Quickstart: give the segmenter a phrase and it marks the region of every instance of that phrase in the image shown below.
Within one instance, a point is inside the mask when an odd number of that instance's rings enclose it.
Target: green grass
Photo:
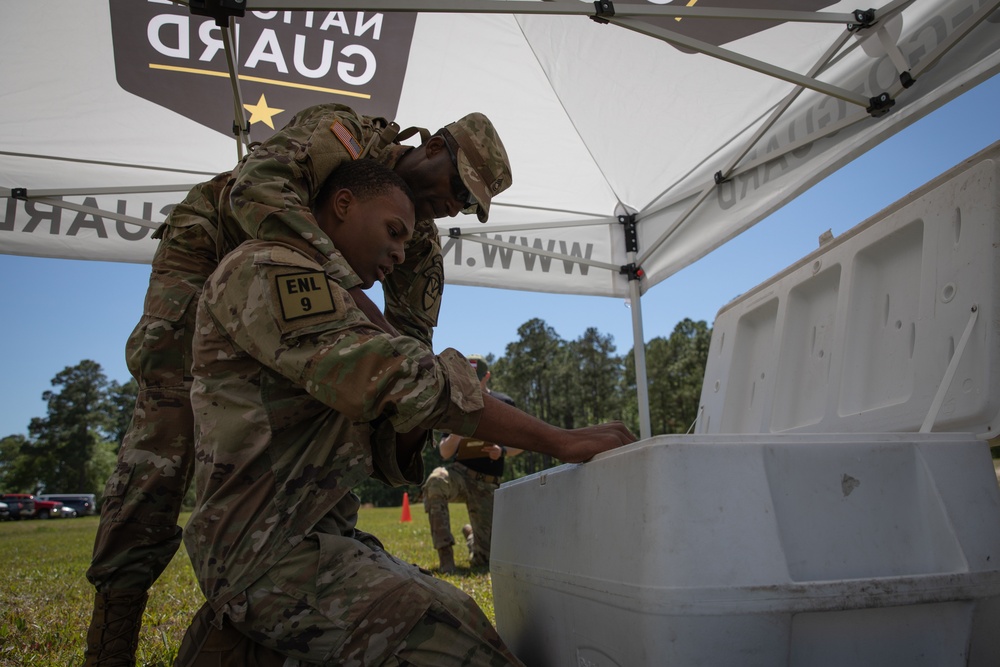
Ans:
[[[72,519],[0,522],[0,634],[0,667],[73,667],[81,664],[95,592],[85,578],[98,521],[96,516]],[[154,586],[144,616],[136,664],[145,667],[168,667],[172,663],[188,622],[204,601],[183,546]],[[437,557],[430,540],[427,518],[420,504],[411,507],[412,522],[401,523],[401,508],[362,509],[358,527],[379,537],[392,554],[430,570],[437,566]],[[469,569],[467,550],[455,548],[457,573],[441,577],[472,596],[493,622],[494,618],[491,583],[488,572]],[[452,529],[461,541],[460,527],[468,521],[465,505],[451,505]]]

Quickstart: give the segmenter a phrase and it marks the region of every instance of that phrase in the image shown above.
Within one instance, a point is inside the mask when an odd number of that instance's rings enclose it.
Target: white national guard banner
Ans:
[[[239,156],[234,127],[246,142],[263,140],[303,107],[331,101],[432,131],[472,111],[489,115],[508,149],[515,183],[495,200],[486,225],[469,216],[440,220],[447,283],[595,295],[636,296],[752,225],[840,166],[1000,69],[1000,0],[924,0],[863,6],[819,0],[549,2],[484,0],[421,1],[211,0],[181,4],[159,0],[3,0],[0,38],[5,65],[0,101],[0,253],[133,262],[149,262],[155,247],[151,232],[192,185],[233,167]],[[220,12],[238,5],[231,20]]]

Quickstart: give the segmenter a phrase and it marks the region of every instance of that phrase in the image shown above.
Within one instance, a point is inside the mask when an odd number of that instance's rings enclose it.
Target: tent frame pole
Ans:
[[[44,197],[28,196],[16,190],[12,190],[9,196],[15,199],[45,204],[51,206],[55,209],[61,209],[70,210],[100,218],[110,219],[152,229],[158,228],[162,223],[126,215],[84,205],[77,204],[59,199],[52,199]]]
[[[614,16],[609,22],[632,31],[662,40],[670,44],[683,46],[719,60],[743,67],[798,86],[816,91],[866,109],[873,105],[872,99],[841,87],[832,85],[811,77],[752,58],[675,32],[656,27],[635,19],[620,19]]]
[[[681,216],[671,224],[643,254],[639,261],[643,262],[665,242],[674,232],[681,225],[696,211],[717,185],[732,177],[735,168],[792,104],[805,89],[799,85],[780,102],[738,153],[732,157],[726,166],[717,173],[713,183],[706,184],[697,193],[696,199],[689,205]],[[850,37],[850,33],[845,31],[824,53],[809,70],[807,76],[812,78],[818,75],[837,54]]]
[[[628,263],[620,267],[619,273],[626,276],[628,280],[629,300],[632,321],[633,337],[633,358],[635,369],[640,438],[645,439],[651,436],[651,425],[644,336],[641,306],[641,279],[645,274],[637,262],[638,250],[638,238],[637,227],[638,215],[635,210],[619,202],[615,212],[618,221],[622,226],[624,238],[624,247]]]
[[[246,0],[245,11],[335,11],[402,12],[492,14],[537,15],[576,15],[593,17],[596,11],[592,3],[574,2],[564,0],[535,3],[506,0],[377,0]],[[616,16],[642,16],[660,18],[740,19],[787,22],[846,24],[857,20],[856,14],[843,12],[823,12],[803,10],[776,10],[740,7],[718,7],[676,6],[624,3],[613,8]],[[185,0],[174,0],[186,5]]]
[[[237,139],[237,161],[243,160],[243,146],[249,146],[250,140],[250,125],[244,113],[245,106],[240,85],[237,62],[236,48],[234,36],[236,32],[235,25],[235,20],[234,16],[229,16],[226,22],[217,21],[223,39],[225,56],[233,90],[234,113],[233,132]]]
[[[632,321],[633,339],[633,354],[635,367],[640,439],[646,439],[651,437],[651,423],[649,403],[649,396],[641,302],[640,279],[629,279],[630,308]],[[633,263],[636,258],[636,253],[629,253],[629,258]]]
[[[759,140],[767,128],[771,127],[802,91],[802,87],[798,87],[782,100],[762,126],[746,144],[743,151],[722,170],[716,173],[714,181],[687,192],[678,194],[649,211],[661,210],[675,202],[694,196],[695,200],[646,250],[638,260],[641,264],[653,253],[695,212],[715,186],[736,175],[777,159],[802,146],[816,141],[843,128],[865,120],[874,115],[868,110],[860,110],[823,130],[786,146],[782,152],[769,153],[736,169],[739,163]],[[909,86],[967,34],[1000,7],[1000,0],[991,0],[965,20],[955,34],[913,66],[907,73],[908,77],[902,76],[886,95],[892,100]],[[833,44],[805,77],[811,79],[823,71],[851,33],[846,33]],[[896,0],[878,11],[880,21],[893,16],[913,0]],[[893,60],[894,66],[900,66]],[[910,83],[903,83],[904,79]]]

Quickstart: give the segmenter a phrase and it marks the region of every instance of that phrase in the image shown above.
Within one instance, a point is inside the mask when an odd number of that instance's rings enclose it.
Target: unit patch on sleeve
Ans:
[[[304,272],[276,276],[276,285],[282,309],[282,313],[286,321],[306,316],[334,312],[335,308],[332,295],[326,276],[323,272]]]
[[[335,136],[339,139],[353,159],[357,159],[362,152],[362,147],[351,133],[340,121],[336,121],[331,126],[331,130]]]

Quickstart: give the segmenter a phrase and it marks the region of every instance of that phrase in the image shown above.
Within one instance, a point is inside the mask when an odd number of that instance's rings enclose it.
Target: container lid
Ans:
[[[702,392],[698,433],[850,432],[931,431],[971,432],[986,440],[996,437],[1000,422],[1000,243],[1000,141],[852,229],[725,306],[716,318]]]

